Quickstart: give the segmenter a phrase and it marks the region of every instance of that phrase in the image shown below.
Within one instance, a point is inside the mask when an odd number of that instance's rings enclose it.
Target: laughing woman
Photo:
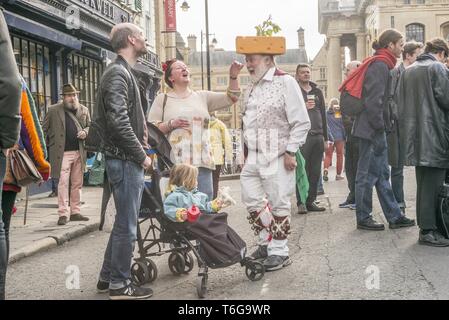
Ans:
[[[199,168],[198,187],[199,191],[208,195],[212,200],[213,194],[212,172],[215,168],[213,160],[209,136],[209,130],[210,112],[228,107],[237,102],[240,92],[238,81],[238,76],[244,65],[234,61],[230,68],[230,83],[227,93],[216,93],[209,91],[194,91],[189,88],[190,82],[190,73],[186,65],[182,61],[172,60],[164,64],[164,79],[166,83],[172,90],[166,94],[158,94],[150,110],[148,120],[159,128],[168,138],[172,147],[172,159],[175,164],[190,164]]]

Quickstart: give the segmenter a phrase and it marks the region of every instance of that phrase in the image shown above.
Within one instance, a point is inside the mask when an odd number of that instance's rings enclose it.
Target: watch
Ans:
[[[297,155],[295,153],[290,151],[286,151],[285,153],[293,157],[293,156]]]

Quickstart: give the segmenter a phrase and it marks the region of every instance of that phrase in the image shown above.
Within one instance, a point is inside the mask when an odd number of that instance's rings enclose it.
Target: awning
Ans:
[[[4,11],[5,19],[9,28],[13,28],[27,33],[31,35],[39,37],[52,42],[57,43],[75,50],[81,50],[82,45],[82,41],[72,36],[46,26],[23,17],[7,11]]]

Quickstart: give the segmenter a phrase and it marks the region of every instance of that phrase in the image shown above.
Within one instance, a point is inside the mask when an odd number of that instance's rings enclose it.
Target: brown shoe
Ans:
[[[89,221],[89,218],[84,216],[80,214],[72,214],[70,217],[70,221]]]
[[[68,218],[66,216],[63,216],[59,217],[57,224],[60,225],[66,225],[68,221]]]

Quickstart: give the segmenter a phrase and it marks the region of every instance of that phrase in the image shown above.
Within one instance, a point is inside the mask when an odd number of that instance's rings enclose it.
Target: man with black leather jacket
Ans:
[[[404,71],[399,83],[398,94],[399,132],[400,146],[400,164],[416,167],[417,193],[416,201],[417,211],[417,219],[420,230],[419,239],[419,244],[439,247],[449,247],[449,241],[446,228],[439,223],[437,216],[439,212],[438,205],[438,193],[445,180],[446,172],[449,167],[449,79],[449,71],[443,63],[449,56],[449,48],[445,40],[437,38],[426,43],[425,53],[418,57],[416,62]]]
[[[99,88],[98,100],[93,113],[93,122],[97,130],[103,132],[100,149],[106,155],[106,171],[113,195],[117,212],[113,229],[105,252],[104,261],[97,286],[99,292],[109,292],[109,298],[114,300],[123,299],[145,299],[152,296],[152,290],[148,288],[139,288],[131,282],[130,269],[136,237],[138,216],[144,183],[144,169],[150,168],[151,160],[146,154],[148,134],[137,82],[131,70],[139,57],[147,53],[147,45],[146,40],[141,29],[130,23],[123,23],[115,26],[111,32],[111,44],[118,57],[106,69],[102,77]]]

